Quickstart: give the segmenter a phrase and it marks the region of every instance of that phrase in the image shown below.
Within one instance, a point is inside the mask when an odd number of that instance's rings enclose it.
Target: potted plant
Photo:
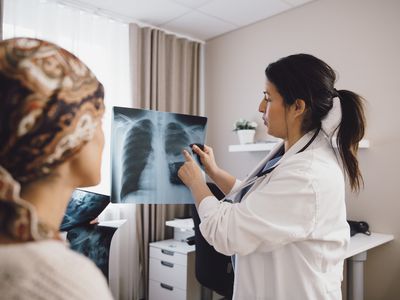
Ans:
[[[236,131],[239,139],[239,143],[241,144],[245,144],[254,143],[254,139],[255,133],[257,127],[257,123],[248,121],[244,119],[241,118],[234,123],[233,131]]]

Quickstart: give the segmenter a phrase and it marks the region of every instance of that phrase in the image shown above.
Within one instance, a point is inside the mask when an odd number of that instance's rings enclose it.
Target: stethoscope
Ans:
[[[269,168],[258,174],[244,183],[244,184],[240,186],[236,189],[228,193],[225,197],[218,201],[220,202],[220,203],[225,201],[232,202],[232,200],[228,200],[227,198],[235,194],[236,194],[245,188],[251,185],[256,183],[258,180],[263,179],[276,168],[279,164],[278,164],[273,167]],[[300,153],[306,150],[313,142],[318,135],[322,127],[318,127],[316,131],[312,137],[303,148],[296,152],[296,154]]]

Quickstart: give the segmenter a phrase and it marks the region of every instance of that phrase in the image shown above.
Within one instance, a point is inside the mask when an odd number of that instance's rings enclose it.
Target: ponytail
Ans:
[[[337,134],[337,145],[343,164],[345,172],[350,182],[351,190],[355,191],[359,191],[360,187],[364,184],[357,158],[358,144],[364,136],[365,128],[365,118],[363,106],[363,101],[364,99],[355,93],[347,90],[340,90],[336,92],[340,100],[342,113],[342,117]]]

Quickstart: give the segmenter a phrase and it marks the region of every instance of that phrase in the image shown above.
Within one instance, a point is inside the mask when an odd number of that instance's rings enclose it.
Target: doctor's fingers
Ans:
[[[193,151],[199,156],[202,161],[202,163],[205,163],[205,159],[206,160],[211,158],[213,161],[213,152],[212,148],[205,145],[204,146],[204,150],[203,150],[197,146],[193,146]]]
[[[185,185],[190,186],[191,182],[192,182],[198,179],[197,178],[201,177],[201,172],[199,167],[193,160],[191,161],[187,161],[182,165],[178,171],[178,177],[182,180]]]
[[[194,161],[193,160],[193,158],[192,157],[187,150],[184,149],[182,152],[182,153],[184,157],[186,162]]]
[[[213,152],[212,148],[206,145],[203,145],[204,148],[202,149],[196,145],[193,145],[192,150],[197,154],[201,156],[205,154],[208,154]]]
[[[213,148],[207,145],[204,145],[204,152],[208,154],[213,155]]]
[[[177,173],[178,176],[182,181],[185,185],[187,185],[186,183],[188,175],[188,173],[186,169],[185,162],[179,169]]]
[[[201,158],[204,157],[205,153],[206,154],[201,148],[196,145],[193,145],[192,149],[194,153],[195,153],[201,157]]]

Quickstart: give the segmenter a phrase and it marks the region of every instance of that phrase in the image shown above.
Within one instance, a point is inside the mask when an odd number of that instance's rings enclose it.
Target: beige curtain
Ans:
[[[3,11],[4,5],[3,0],[0,0],[0,41],[3,40]]]
[[[172,35],[156,29],[146,27],[142,28],[135,24],[130,24],[129,30],[130,38],[131,68],[133,95],[133,107],[160,111],[198,115],[200,108],[199,90],[200,76],[200,44],[189,40]],[[141,271],[142,287],[146,298],[148,298],[148,277],[149,243],[172,237],[172,231],[166,231],[165,221],[178,217],[184,217],[190,214],[189,205],[137,205],[137,224]]]

